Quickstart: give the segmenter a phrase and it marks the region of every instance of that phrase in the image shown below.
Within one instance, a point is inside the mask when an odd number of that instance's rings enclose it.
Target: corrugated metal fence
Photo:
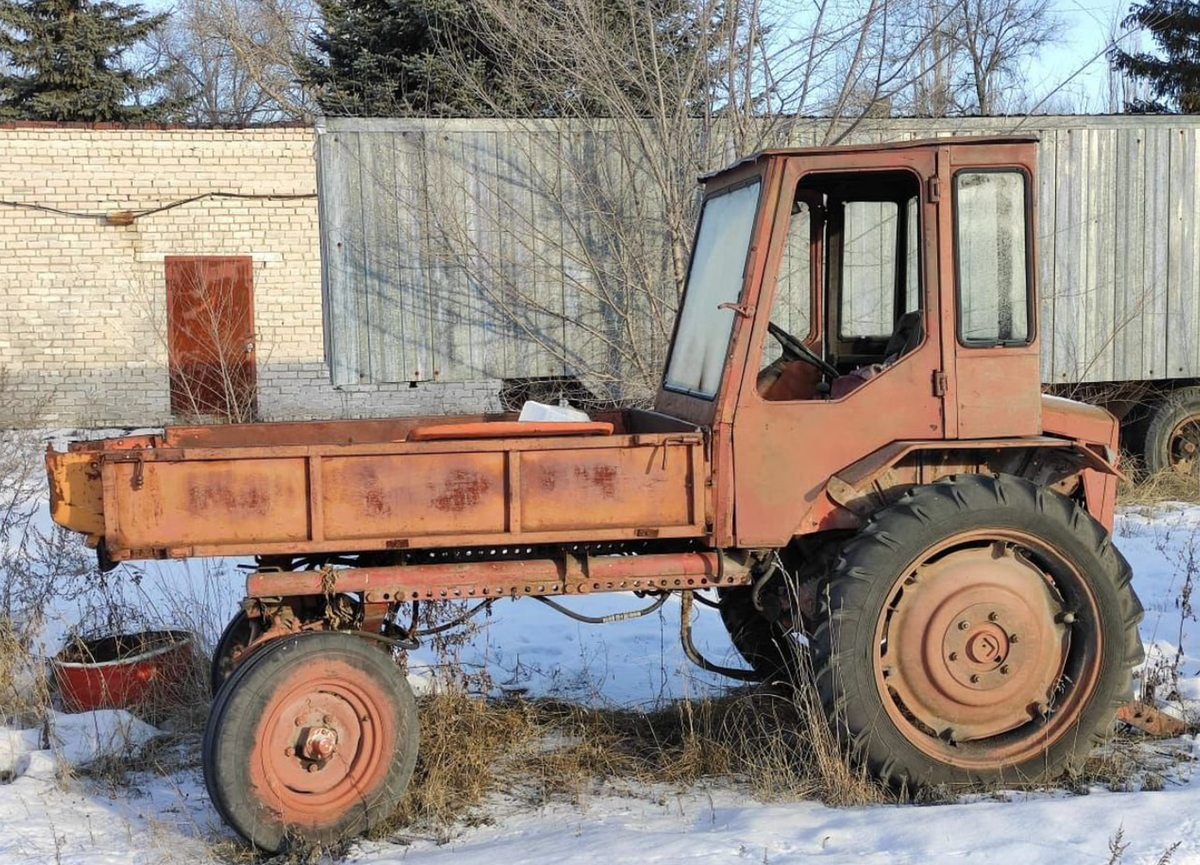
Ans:
[[[605,243],[605,216],[579,174],[562,166],[590,161],[611,167],[606,183],[624,187],[650,226],[654,208],[639,209],[638,167],[620,163],[599,133],[556,121],[328,119],[320,130],[317,149],[327,350],[335,384],[543,376],[582,373],[621,340],[660,342],[671,312],[646,299],[614,298],[609,287],[596,291],[586,272],[601,258],[620,269],[622,252]],[[1200,160],[1200,117],[1113,116],[871,121],[856,130],[850,141],[892,140],[950,134],[1039,133],[1043,376],[1048,382],[1109,381],[1200,376],[1200,200],[1196,195]],[[826,124],[805,120],[785,143],[800,146],[816,144]],[[662,274],[641,274],[644,281],[667,280],[669,254],[662,249]]]

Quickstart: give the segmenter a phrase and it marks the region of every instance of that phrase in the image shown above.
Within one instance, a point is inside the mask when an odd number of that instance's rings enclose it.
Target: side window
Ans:
[[[811,282],[811,249],[812,215],[807,202],[798,201],[793,209],[781,258],[775,298],[770,321],[803,341],[809,336],[811,326],[812,287]],[[776,340],[767,340],[761,366],[767,366],[782,356],[782,348]]]
[[[844,338],[867,337],[886,338],[892,334],[895,324],[895,302],[897,270],[897,238],[899,206],[895,202],[865,201],[847,201],[844,206],[842,261],[842,291],[840,315],[840,336]]]
[[[1019,171],[962,171],[955,176],[956,242],[960,340],[966,345],[1024,344],[1030,339],[1030,319],[1027,238],[1026,177]]]

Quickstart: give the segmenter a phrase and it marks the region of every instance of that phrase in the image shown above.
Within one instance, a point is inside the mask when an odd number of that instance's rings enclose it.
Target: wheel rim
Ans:
[[[284,825],[315,829],[339,824],[351,809],[364,808],[387,775],[397,734],[395,714],[391,707],[391,695],[355,666],[337,661],[327,661],[290,675],[271,695],[262,715],[251,756],[251,783]]]
[[[995,530],[958,536],[925,552],[895,582],[877,626],[875,678],[889,716],[910,742],[937,759],[963,768],[987,770],[1018,763],[1040,755],[1077,723],[1097,682],[1102,656],[1094,597],[1079,572],[1060,554],[1036,538],[1018,531]]]
[[[1200,415],[1191,415],[1185,418],[1172,429],[1168,442],[1168,463],[1172,469],[1182,474],[1194,475],[1200,472]]]

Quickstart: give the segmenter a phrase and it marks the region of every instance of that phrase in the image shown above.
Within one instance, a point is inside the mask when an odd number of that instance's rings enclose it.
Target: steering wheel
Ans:
[[[840,375],[838,370],[814,352],[801,341],[773,322],[769,322],[768,331],[780,344],[784,351],[816,367],[832,379]]]

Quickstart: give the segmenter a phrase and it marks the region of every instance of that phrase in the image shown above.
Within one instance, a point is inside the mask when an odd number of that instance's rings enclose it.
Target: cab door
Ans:
[[[928,194],[936,168],[934,148],[900,148],[882,151],[810,155],[790,159],[776,212],[772,241],[757,301],[758,312],[750,339],[734,423],[735,531],[739,547],[783,545],[794,535],[826,528],[827,510],[812,508],[833,473],[896,440],[941,438],[944,434],[942,374],[944,370],[937,268],[938,205]],[[822,374],[816,388],[781,395],[761,392],[759,377],[771,363],[775,346],[768,326],[787,306],[781,303],[783,261],[805,255],[787,247],[806,235],[790,231],[797,200],[812,201],[820,195],[824,230],[820,237],[809,233],[811,298],[808,335],[796,334],[838,372]],[[871,363],[891,341],[904,314],[913,311],[921,321],[920,336],[888,363]],[[870,206],[856,206],[853,191],[859,190]]]
[[[1041,434],[1041,389],[1035,282],[1034,188],[1036,143],[1018,142],[984,147],[965,145],[951,146],[942,186],[950,190],[952,205],[947,227],[953,260],[951,306],[946,343],[953,348],[953,366],[950,379],[957,417],[957,437],[965,439],[1033,435]]]

